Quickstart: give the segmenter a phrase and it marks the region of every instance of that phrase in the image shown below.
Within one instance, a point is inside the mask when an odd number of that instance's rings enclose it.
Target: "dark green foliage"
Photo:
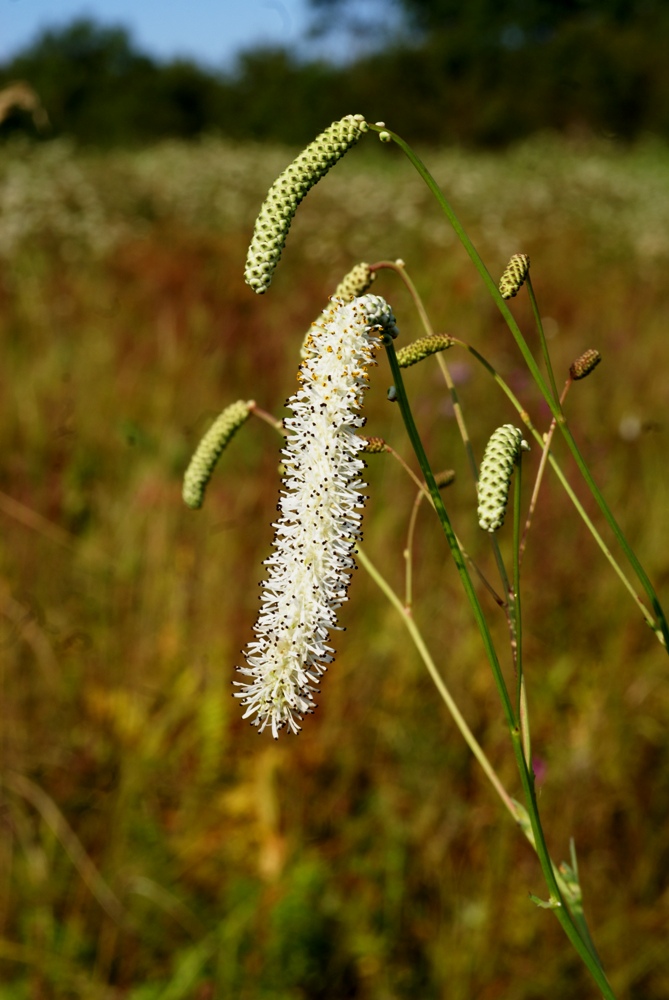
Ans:
[[[360,109],[371,121],[381,118],[411,141],[500,146],[541,129],[604,133],[627,141],[649,132],[669,136],[669,64],[666,59],[669,11],[659,0],[637,3],[596,0],[536,0],[510,3],[403,0],[408,26],[394,42],[379,31],[379,48],[347,66],[302,61],[283,49],[258,49],[242,54],[233,73],[216,73],[186,61],[159,63],[137,49],[127,31],[80,20],[63,29],[46,31],[36,42],[0,70],[0,85],[22,78],[37,91],[51,120],[51,135],[65,133],[87,144],[129,145],[170,137],[188,138],[212,129],[234,138],[270,139],[297,145],[308,142],[331,121]],[[329,21],[340,23],[348,5],[340,0],[312,0],[313,6],[326,11]],[[30,116],[16,112],[0,128],[2,136],[18,129],[35,134]]]

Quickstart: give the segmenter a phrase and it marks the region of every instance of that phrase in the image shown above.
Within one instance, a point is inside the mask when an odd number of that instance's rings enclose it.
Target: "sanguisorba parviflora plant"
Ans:
[[[383,142],[396,142],[425,181],[488,288],[553,416],[548,433],[541,434],[511,389],[478,350],[455,338],[435,332],[402,260],[355,265],[306,334],[298,376],[299,389],[287,401],[291,415],[281,424],[251,402],[239,401],[226,408],[202,441],[184,479],[184,500],[192,507],[199,507],[218,456],[250,414],[274,424],[284,436],[283,475],[272,554],[265,562],[269,575],[262,583],[261,610],[235,686],[245,715],[259,731],[299,733],[304,716],[313,712],[321,678],[334,656],[330,633],[338,629],[337,612],[347,597],[355,554],[397,609],[454,720],[505,805],[537,853],[549,891],[548,901],[533,900],[554,912],[604,997],[615,998],[585,922],[576,858],[557,867],[548,853],[536,799],[523,668],[520,587],[522,557],[546,464],[550,464],[584,522],[662,645],[669,648],[669,629],[657,595],[621,531],[577,447],[563,410],[571,384],[589,375],[600,361],[599,351],[589,349],[573,362],[562,392],[558,391],[530,277],[530,257],[514,253],[497,284],[489,273],[438,185],[407,143],[381,123],[367,123],[361,115],[349,115],[331,125],[290,164],[272,186],[258,216],[246,263],[245,280],[259,295],[267,291],[280,258],[295,211],[310,189],[367,132],[376,132]],[[364,492],[362,453],[395,453],[379,435],[368,439],[358,433],[364,422],[361,410],[371,368],[381,347],[385,348],[393,380],[389,398],[399,403],[404,424],[424,479],[420,480],[403,462],[420,493],[429,498],[439,520],[488,658],[509,732],[526,804],[522,805],[506,791],[458,709],[419,632],[407,602],[402,602],[360,546]],[[500,576],[498,603],[507,618],[516,690],[509,691],[472,576],[470,561],[452,526],[440,488],[453,477],[435,478],[413,417],[401,370],[435,355],[453,399],[458,424],[478,489],[478,524],[490,536]],[[540,455],[531,501],[523,515],[520,483],[523,452],[529,448],[520,429],[511,424],[492,430],[479,470],[459,399],[442,353],[453,346],[469,351],[511,401]],[[650,602],[649,609],[583,508],[550,449],[556,427],[563,436],[586,483]],[[395,352],[396,322],[386,300],[368,291],[381,268],[394,272],[410,291],[426,335]],[[507,304],[525,286],[530,297],[548,382]],[[513,572],[508,572],[495,537],[504,524],[513,478]],[[406,593],[410,594],[410,544]]]
[[[282,454],[285,471],[278,507],[281,515],[275,525],[274,553],[266,561],[270,577],[262,583],[262,610],[254,629],[256,637],[245,653],[248,666],[237,668],[250,681],[236,682],[245,713],[262,732],[268,725],[276,738],[283,726],[297,733],[304,715],[313,712],[319,680],[335,653],[329,642],[329,632],[338,628],[336,612],[346,600],[353,564],[353,550],[360,536],[365,483],[359,478],[365,464],[358,455],[366,443],[355,431],[365,423],[360,411],[369,378],[368,371],[381,344],[379,331],[394,331],[395,319],[385,300],[368,293],[351,301],[333,299],[331,311],[311,328],[298,374],[299,390],[286,402],[293,415],[284,421],[287,434]]]

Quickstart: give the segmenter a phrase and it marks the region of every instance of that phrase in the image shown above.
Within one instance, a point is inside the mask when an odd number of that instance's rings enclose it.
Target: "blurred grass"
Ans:
[[[438,328],[470,340],[501,370],[541,427],[548,420],[507,333],[468,263],[405,163],[389,151],[359,149],[314,191],[301,208],[273,289],[257,300],[240,278],[249,229],[265,189],[290,153],[210,141],[94,158],[62,145],[4,148],[0,165],[0,337],[1,341],[0,604],[3,721],[0,862],[0,998],[280,998],[557,998],[595,994],[554,920],[527,900],[543,889],[538,863],[489,790],[450,722],[399,623],[369,579],[356,574],[334,665],[324,681],[320,707],[299,738],[271,742],[243,724],[229,684],[256,615],[260,562],[268,552],[277,491],[278,440],[269,427],[251,420],[224,455],[201,512],[188,512],[180,500],[180,476],[201,433],[224,404],[244,397],[278,413],[293,388],[300,338],[343,273],[358,260],[404,257]],[[570,146],[545,136],[503,155],[425,154],[494,274],[516,250],[527,251],[558,374],[588,346],[600,349],[605,362],[570,394],[567,408],[585,454],[666,605],[669,599],[667,438],[669,150],[648,145],[624,152],[602,145]],[[526,663],[535,752],[546,770],[540,799],[553,857],[564,859],[574,835],[593,933],[620,999],[655,1000],[669,996],[666,948],[669,785],[666,658],[550,478],[542,493],[525,569]],[[519,790],[488,669],[435,523],[424,509],[417,541],[416,616],[475,733],[514,794]],[[493,573],[452,415],[435,366],[424,364],[406,374],[434,467],[457,469],[448,508],[468,550]],[[401,589],[402,551],[413,492],[389,458],[371,456],[366,551]],[[516,416],[471,359],[448,353],[479,457],[492,428]],[[383,360],[368,398],[368,428],[408,454],[395,409],[384,402],[388,378]],[[405,293],[388,274],[373,287],[391,300],[404,338],[420,332]],[[521,294],[512,307],[529,333],[532,315]],[[588,510],[595,511],[564,458]]]

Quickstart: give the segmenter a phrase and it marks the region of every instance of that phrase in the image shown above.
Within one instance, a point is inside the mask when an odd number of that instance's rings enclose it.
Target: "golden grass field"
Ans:
[[[269,552],[278,486],[279,437],[261,421],[250,420],[223,455],[201,512],[188,511],[181,501],[181,478],[194,446],[220,408],[245,398],[280,416],[294,386],[302,336],[343,274],[360,260],[404,259],[437,328],[471,342],[500,370],[542,430],[550,421],[508,332],[473,268],[406,160],[368,138],[311,193],[299,211],[273,287],[259,299],[242,282],[246,243],[264,192],[293,151],[208,141],[103,156],[79,153],[65,143],[3,147],[0,157],[0,654],[2,691],[0,881],[0,999],[207,1000],[340,1000],[541,1000],[598,996],[553,916],[528,900],[546,893],[536,858],[499,803],[457,732],[394,611],[362,569],[355,576],[317,711],[297,738],[272,739],[245,724],[229,687],[257,612],[261,561]],[[545,135],[503,154],[423,151],[494,276],[519,249],[527,253],[560,385],[572,360],[589,346],[600,350],[604,362],[568,397],[567,412],[582,450],[666,607],[669,603],[669,391],[669,150],[651,143],[626,151],[602,143],[570,144]],[[542,813],[553,857],[566,860],[574,836],[592,933],[619,1000],[669,998],[666,931],[669,914],[669,691],[666,656],[549,474],[541,494],[524,569],[525,664]],[[424,504],[416,536],[414,616],[472,729],[513,795],[520,796],[513,757],[489,670],[436,519]],[[434,467],[456,470],[447,508],[470,554],[491,573],[494,565],[476,518],[473,486],[439,369],[429,361],[406,372],[407,387]],[[369,456],[365,550],[398,590],[403,586],[403,550],[415,489],[389,456]],[[517,420],[506,399],[466,353],[447,352],[478,457],[495,426]],[[366,433],[381,435],[413,463],[397,410],[385,401],[390,375],[382,357],[368,397]],[[389,299],[405,340],[421,333],[409,297],[389,271],[372,288]],[[581,499],[610,541],[584,485],[559,441],[555,449]],[[511,306],[530,342],[535,343],[528,299],[521,293]],[[504,621],[492,602],[481,596],[503,651]],[[526,461],[525,492],[539,459],[536,446]]]

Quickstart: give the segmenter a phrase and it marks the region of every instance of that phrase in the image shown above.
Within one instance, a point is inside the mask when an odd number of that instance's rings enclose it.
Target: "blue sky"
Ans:
[[[28,43],[45,26],[64,25],[79,16],[89,16],[104,24],[122,24],[131,30],[134,39],[142,49],[159,58],[186,56],[213,66],[230,65],[237,50],[265,41],[296,48],[306,32],[308,20],[307,0],[0,0],[0,62]]]
[[[159,58],[189,57],[212,67],[231,67],[238,50],[262,43],[281,45],[301,52],[316,51],[337,57],[345,54],[347,42],[342,35],[309,47],[305,37],[310,21],[308,0],[0,0],[0,63],[30,42],[43,27],[65,25],[77,16],[89,16],[106,25],[124,25],[130,29],[136,43],[145,51]],[[373,9],[378,0],[361,0],[361,8]]]

